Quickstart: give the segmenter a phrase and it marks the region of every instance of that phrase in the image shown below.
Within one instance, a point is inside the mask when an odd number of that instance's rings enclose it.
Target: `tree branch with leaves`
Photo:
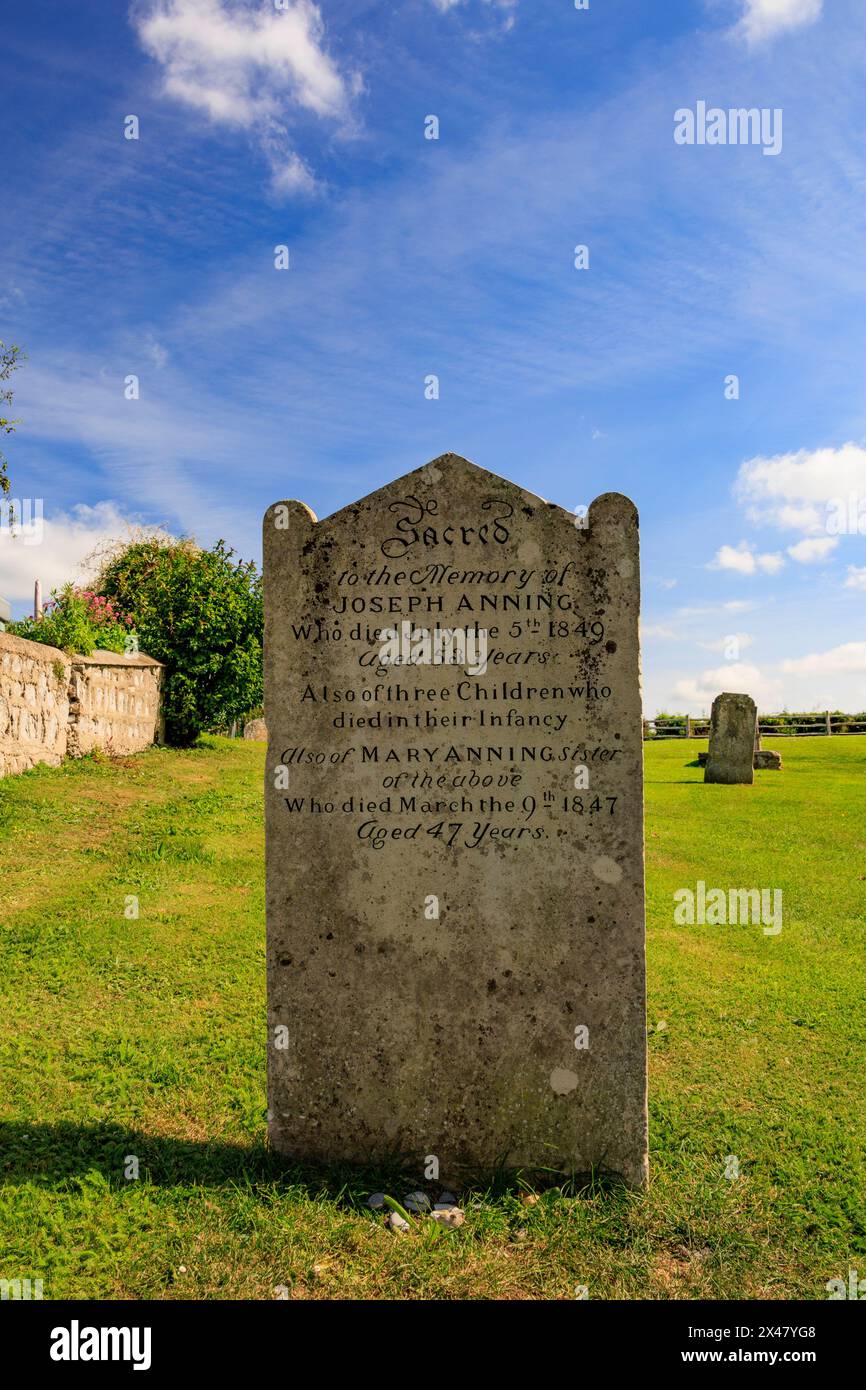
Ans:
[[[26,358],[18,346],[12,345],[8,347],[0,340],[0,434],[11,434],[20,421],[9,418],[4,411],[12,405],[13,393],[12,389],[4,384],[21,365]],[[0,493],[7,494],[10,489],[10,482],[8,477],[6,457],[0,449]]]

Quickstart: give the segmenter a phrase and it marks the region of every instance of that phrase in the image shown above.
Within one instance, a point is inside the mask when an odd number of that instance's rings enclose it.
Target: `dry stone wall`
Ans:
[[[88,657],[76,656],[73,661],[70,688],[70,705],[67,752],[71,756],[82,756],[97,749],[114,754],[127,754],[142,750],[161,740],[160,705],[161,665],[143,654],[125,656],[103,651]]]
[[[163,667],[144,653],[130,657],[100,650],[88,657],[68,653],[0,631],[0,776],[23,772],[42,762],[56,767],[65,755],[80,756],[98,749],[115,755],[139,751],[161,740],[160,692]]]
[[[0,776],[23,772],[41,762],[57,766],[66,752],[69,705],[68,691],[71,665],[69,657],[54,648],[0,632]]]

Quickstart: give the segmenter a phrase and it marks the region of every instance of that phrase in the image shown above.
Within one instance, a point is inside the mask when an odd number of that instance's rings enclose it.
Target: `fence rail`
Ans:
[[[866,734],[866,714],[848,715],[827,711],[820,714],[759,715],[758,728],[760,735],[774,738],[842,735],[855,733]],[[673,716],[642,720],[644,739],[684,738],[705,738],[709,736],[710,719],[685,716]]]

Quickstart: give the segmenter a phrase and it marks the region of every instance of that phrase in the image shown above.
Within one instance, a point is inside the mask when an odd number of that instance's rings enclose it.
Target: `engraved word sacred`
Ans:
[[[494,542],[503,546],[508,540],[511,533],[504,523],[512,516],[514,508],[510,503],[489,498],[482,502],[481,509],[486,512],[495,507],[491,522],[485,521],[476,527],[465,525],[439,524],[439,503],[434,497],[423,503],[413,495],[390,504],[389,510],[398,514],[394,534],[383,541],[380,548],[382,554],[391,559],[400,558],[420,542],[423,546],[434,547],[440,544],[469,546],[477,541],[484,545]],[[436,518],[436,524],[423,524],[428,517]]]

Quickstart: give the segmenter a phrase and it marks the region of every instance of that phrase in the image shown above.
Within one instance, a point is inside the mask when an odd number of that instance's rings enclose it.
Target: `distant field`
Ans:
[[[646,744],[651,1188],[641,1195],[601,1184],[546,1188],[529,1174],[462,1194],[466,1225],[431,1240],[429,1227],[397,1237],[364,1204],[376,1188],[401,1198],[421,1175],[300,1168],[275,1159],[266,1151],[263,841],[261,810],[263,745],[213,738],[189,753],[160,750],[118,761],[84,761],[0,781],[0,1076],[0,1278],[43,1278],[45,1298],[271,1298],[281,1285],[295,1298],[571,1299],[582,1284],[593,1298],[826,1298],[826,1281],[866,1269],[864,942],[866,938],[866,736],[779,741],[785,771],[757,773],[755,787],[705,787],[691,761],[706,742]],[[780,888],[784,896],[784,930],[769,939],[758,926],[674,926],[672,893],[701,879],[708,887]],[[139,1180],[124,1178],[128,1155],[140,1160]]]

